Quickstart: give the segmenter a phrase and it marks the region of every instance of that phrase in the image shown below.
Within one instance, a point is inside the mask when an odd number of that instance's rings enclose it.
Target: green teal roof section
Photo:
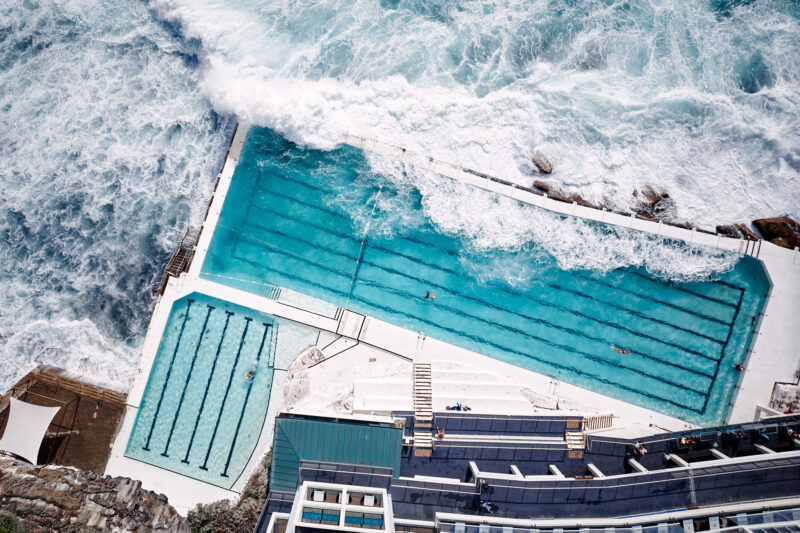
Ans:
[[[364,422],[336,419],[325,419],[282,415],[276,418],[270,484],[271,490],[294,491],[297,487],[298,473],[301,460],[317,461],[385,467],[392,468],[394,477],[399,476],[402,446],[402,428],[387,424]]]

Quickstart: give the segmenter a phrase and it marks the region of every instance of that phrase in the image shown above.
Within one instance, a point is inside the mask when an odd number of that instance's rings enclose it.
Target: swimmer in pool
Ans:
[[[257,368],[253,367],[247,373],[246,377],[248,380],[252,378],[254,376],[256,369]]]
[[[429,291],[425,294],[424,298],[426,299],[435,300],[437,296]]]
[[[616,347],[612,345],[611,348],[614,351],[618,353],[623,354],[630,356],[630,350],[625,349]]]

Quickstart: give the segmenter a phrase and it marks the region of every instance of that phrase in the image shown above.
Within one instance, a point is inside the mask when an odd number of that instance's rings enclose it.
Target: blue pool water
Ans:
[[[128,446],[126,456],[229,489],[241,475],[256,445],[266,416],[273,376],[275,325],[271,317],[200,294],[195,293],[174,303],[153,367]]]
[[[760,262],[745,256],[733,269],[712,282],[666,283],[638,267],[604,273],[559,269],[553,259],[529,249],[487,255],[466,249],[461,239],[438,233],[422,212],[419,196],[371,174],[360,150],[345,147],[332,152],[303,151],[266,129],[253,129],[249,135],[202,269],[202,277],[261,294],[268,283],[284,286],[490,356],[610,396],[700,424],[722,423],[739,375],[733,365],[744,362],[758,315],[770,286]],[[511,282],[497,270],[527,272],[525,280]],[[436,294],[435,301],[424,297],[427,291]],[[628,350],[629,354],[615,352],[613,346]]]

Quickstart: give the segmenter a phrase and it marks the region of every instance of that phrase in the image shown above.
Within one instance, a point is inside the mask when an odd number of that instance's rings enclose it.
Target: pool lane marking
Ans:
[[[652,301],[657,303],[700,318],[706,320],[715,322],[725,326],[729,326],[729,322],[685,308],[669,302],[652,297],[645,296],[633,290],[624,288],[602,280],[588,276],[582,275],[577,272],[571,274],[579,278],[630,294],[640,299]],[[723,342],[716,339],[717,342]]]
[[[288,200],[302,204],[349,221],[352,220],[344,214],[320,208],[318,205],[313,205],[298,199],[296,197],[288,196],[273,190],[268,186],[273,180],[263,181],[259,175],[259,179],[254,183],[254,190],[265,193],[282,197]],[[305,188],[321,193],[320,196],[324,196],[330,194],[331,190],[328,188],[316,186],[309,182],[297,180],[287,175],[281,175],[280,180],[290,182]],[[684,288],[672,286],[674,289],[688,293],[698,297],[714,301],[732,307],[737,306],[735,304],[694,292]],[[714,280],[710,282],[729,287],[733,289],[743,290],[741,287],[723,280]],[[656,283],[662,284],[655,279],[631,270],[626,271],[644,278]],[[256,205],[257,210],[261,207]]]
[[[683,292],[724,305],[735,308],[736,304],[710,296],[695,292],[684,287],[672,286],[673,289]],[[659,284],[658,280],[638,272],[631,270],[626,271],[630,273],[652,282]],[[724,284],[735,289],[744,290],[743,288],[730,284]]]
[[[238,349],[230,373],[229,378],[214,428],[207,450],[203,464],[200,468],[202,470],[208,470],[207,464],[217,433],[219,425],[227,400],[235,372],[245,340],[249,326],[249,324],[253,319],[249,317],[245,317],[245,324]]]
[[[573,367],[569,367],[537,357],[529,353],[520,351],[453,328],[445,327],[438,323],[388,307],[384,306],[354,295],[353,299],[364,303],[372,307],[422,322],[457,335],[471,339],[480,344],[492,346],[506,352],[512,352],[547,365],[581,375],[585,375],[602,382],[646,396],[670,403],[682,408],[700,413],[696,408],[644,392],[639,389],[634,389],[613,381],[604,379],[594,374],[587,373]],[[699,391],[684,385],[666,380],[661,376],[653,375],[638,369],[622,365],[611,360],[596,356],[576,349],[566,345],[562,345],[515,329],[508,326],[503,326],[478,317],[474,317],[458,310],[453,310],[453,314],[461,314],[475,319],[493,327],[498,327],[556,348],[583,356],[600,364],[612,366],[648,377],[666,383],[670,386],[691,392],[701,397],[705,397],[714,385],[712,380],[705,392]],[[311,284],[340,296],[346,295],[343,291],[320,286],[309,280],[297,276],[274,271],[284,276],[294,278],[305,284]],[[694,370],[675,365],[665,361],[659,361],[666,366],[670,366],[693,373],[698,373],[706,377],[711,377]],[[368,280],[362,280],[362,283],[376,285]],[[445,305],[437,304],[437,307],[448,309]],[[275,270],[262,265],[258,265],[269,270]]]
[[[170,362],[154,415],[151,424],[145,444],[142,448],[146,451],[150,451],[150,443],[153,432],[160,410],[169,381],[176,356],[179,349],[185,326],[188,320],[191,306],[194,300],[190,299],[187,299],[187,305],[175,347],[172,354]]]
[[[481,301],[465,295],[457,294],[457,296],[484,303],[486,307],[492,308],[512,315],[516,315],[526,320],[547,326],[563,332],[604,344],[609,340],[591,336],[581,331],[555,324]],[[489,321],[480,317],[452,307],[437,303],[438,308],[503,329],[538,340],[542,340],[542,338],[501,323]],[[701,371],[672,363],[666,360],[660,359],[641,351],[636,351],[637,355],[654,361],[665,366],[680,369],[710,379],[712,375]],[[410,293],[392,288],[363,278],[360,283],[402,296],[407,296],[410,300],[414,295]],[[261,264],[257,265],[262,269],[271,270],[281,275],[320,287],[314,282],[304,278],[279,271]],[[649,377],[656,377],[630,366],[618,366]],[[598,358],[586,352],[575,352],[586,355],[593,360],[614,363],[606,359]],[[697,392],[696,390],[668,380],[663,380],[677,387]],[[330,289],[333,293],[345,296],[345,292],[335,289]],[[434,284],[429,284],[429,286],[440,288],[448,292],[447,288]],[[697,353],[697,355],[716,362],[716,359]],[[332,272],[344,274],[340,271],[336,271],[330,268],[318,265]],[[684,351],[694,353],[690,349],[674,345]],[[550,341],[543,341],[558,347],[567,345],[554,344]],[[611,326],[620,329],[630,331],[623,326]],[[582,313],[574,311],[573,314],[586,317]],[[416,278],[409,277],[416,281],[421,281]],[[427,322],[437,327],[439,326],[431,322]],[[644,334],[637,334],[640,336],[649,337]],[[659,340],[663,344],[671,344]],[[409,276],[398,272],[399,275]],[[601,323],[605,322],[594,319],[596,321]],[[369,304],[368,300],[361,300]],[[387,271],[391,270],[383,268]],[[248,260],[238,259],[244,261]]]
[[[309,225],[325,232],[341,236],[342,238],[358,242],[353,236],[339,232],[327,227],[316,225],[307,221],[302,221],[268,207],[257,205],[252,202],[248,206],[248,213],[251,207],[258,210],[278,215],[284,218],[288,218],[296,222]],[[673,289],[691,294],[696,297],[716,302],[735,308],[735,304],[697,293],[684,288],[667,285],[647,276],[628,270],[623,271],[636,275],[663,287],[668,286]],[[285,199],[293,203],[302,205],[332,216],[350,221],[341,214],[278,192],[261,190]],[[647,298],[641,295],[636,295],[640,298],[653,300],[708,320],[719,322],[724,325],[729,324],[713,317],[696,313],[688,309],[652,298]],[[452,256],[457,256],[453,250],[446,250],[440,247],[422,240],[401,236],[397,236],[398,239],[421,244],[442,251]],[[387,249],[383,250],[426,264],[416,258]],[[721,281],[712,282],[741,290],[740,287]],[[308,185],[291,179],[287,180],[303,185]],[[346,258],[351,259],[344,254],[339,254]],[[263,228],[271,232],[272,228]],[[373,244],[373,248],[382,248]],[[453,272],[447,269],[442,270]]]
[[[362,262],[389,273],[398,275],[420,283],[427,287],[439,289],[457,296],[480,304],[484,307],[489,308],[520,317],[533,322],[581,337],[605,343],[608,339],[600,339],[589,335],[583,332],[553,323],[543,319],[535,318],[463,293],[453,293],[451,289],[436,283],[425,281],[397,270],[368,261]],[[715,362],[717,358],[705,354],[696,350],[649,335],[643,332],[633,330],[622,325],[601,320],[572,309],[500,288],[500,290],[519,298],[538,303],[546,307],[552,307],[560,309],[566,312],[609,327],[616,330],[626,331],[638,337],[645,338],[657,343],[667,345],[687,353]],[[243,235],[255,241],[255,246],[264,245],[276,249],[285,256],[293,257],[300,261],[310,264],[345,278],[348,273],[312,260],[256,238],[243,233]],[[663,364],[679,368],[710,378],[710,374],[670,363],[664,360],[653,357],[643,352],[636,352],[641,355]],[[361,279],[362,284],[370,285],[397,294],[407,294],[412,298],[416,297],[412,294],[405,292],[365,279]],[[263,270],[272,270],[282,275],[292,276],[235,254],[231,254],[235,259],[252,264]],[[437,304],[440,307],[454,310],[454,312],[486,322],[487,321],[461,311]],[[335,289],[330,289],[344,296],[348,295]],[[581,297],[592,298],[576,292]],[[557,288],[565,292],[573,292],[565,289]]]
[[[165,457],[168,457],[168,451],[176,424],[178,418],[181,410],[187,388],[191,378],[199,350],[206,331],[209,318],[215,307],[207,304],[208,309],[196,347],[192,358],[191,363],[184,385],[176,411],[172,423],[164,451],[160,454]]]
[[[245,397],[237,424],[227,458],[223,472],[221,474],[222,477],[228,477],[227,473],[235,447],[240,429],[249,399],[255,377],[254,375],[250,377]],[[265,329],[261,341],[257,355],[256,364],[255,366],[258,367],[268,332],[271,330],[271,324],[264,322]]]
[[[351,278],[345,306],[347,306],[355,286],[362,261],[367,247],[367,243],[369,239],[369,229],[373,220],[375,211],[378,205],[378,201],[382,191],[382,185],[375,196],[373,206],[366,224],[364,231],[364,235],[360,242],[359,253]]]
[[[556,284],[547,282],[547,286],[557,291],[568,292],[621,310],[639,317],[644,320],[682,331],[694,336],[722,345],[722,340],[639,312],[627,307],[600,300],[591,295],[564,288]],[[275,244],[263,240],[237,229],[223,226],[231,231],[237,232],[241,236],[273,248],[283,253],[322,267],[344,276],[349,274],[310,259],[300,254],[286,250]],[[370,247],[388,254],[404,258],[412,262],[462,278],[458,272],[382,246],[371,243]],[[323,252],[340,257],[348,261],[354,261],[390,272],[396,273],[414,280],[419,279],[374,262],[352,257],[342,251],[324,248]],[[272,235],[278,235],[285,238],[306,243],[312,249],[319,251],[321,245],[273,228],[268,228],[257,223],[248,224]],[[644,337],[714,361],[717,359],[674,343],[665,342],[658,338],[623,328],[635,335]],[[288,216],[283,216],[303,225],[314,227],[330,235],[335,235],[354,242],[358,242],[352,237],[329,228],[322,227],[309,222],[298,220]],[[495,290],[505,292],[524,299],[550,306],[554,305],[521,293],[500,287],[494,287]],[[683,311],[727,326],[729,324],[685,309],[677,308]],[[480,299],[464,295],[462,296],[490,306],[499,307]],[[587,317],[588,319],[609,325],[614,323],[607,323],[592,317]],[[639,299],[660,302],[637,294]],[[572,313],[571,309],[560,306],[555,306]],[[398,237],[398,239],[413,242],[418,241]],[[234,258],[239,258],[234,250],[231,254]],[[439,286],[438,287],[450,292],[450,288]],[[242,239],[237,237],[237,243],[242,244]]]
[[[214,358],[207,382],[207,383],[199,409],[184,459],[180,462],[187,464],[189,463],[188,459],[192,448],[200,418],[203,412],[209,389],[214,376],[214,373],[226,333],[229,324],[230,318],[234,313],[230,311],[225,311],[226,315],[226,319]]]
[[[546,306],[559,308],[571,314],[578,314],[589,320],[618,329],[622,329],[634,335],[652,340],[713,361],[717,359],[696,350],[649,335],[645,333],[633,330],[612,322],[608,322],[581,313],[572,309],[535,298],[525,294],[499,287],[494,288],[521,299],[538,303]],[[643,314],[623,306],[619,306],[603,300],[597,300],[592,296],[560,287],[551,283],[545,284],[558,291],[567,292],[614,307],[648,321],[656,323],[668,328],[681,330],[689,334],[721,345],[723,341],[689,329],[655,318]],[[235,229],[226,227],[230,230],[239,232],[242,236],[254,241],[253,245],[272,248],[283,254],[322,268],[343,277],[348,277],[349,273],[334,267],[323,264],[269,242],[263,240]],[[434,269],[461,277],[458,273],[393,251],[382,247],[373,245],[374,249],[382,251],[388,254],[404,257],[417,264],[428,266]],[[427,286],[438,288],[495,309],[507,309],[484,300],[461,293],[454,293],[450,288],[437,284],[422,282]],[[421,280],[404,272],[370,261],[360,261],[364,264],[417,281]],[[276,234],[309,244],[312,248],[318,248],[318,244],[275,230],[270,230],[269,233]],[[347,255],[335,250],[324,250],[328,253],[348,259],[352,259]],[[230,255],[236,259],[257,264],[242,257],[235,252]],[[540,319],[544,323],[553,324],[545,320]],[[265,230],[267,228],[252,224]]]
[[[735,320],[738,315],[743,301],[744,293],[745,293],[744,289],[739,289],[741,290],[740,294],[736,308],[736,313],[734,316],[734,321],[731,323],[728,334],[728,337],[725,344],[726,349],[732,335],[735,322]],[[721,359],[717,362],[714,374],[714,380],[715,382],[718,373],[721,362],[724,357],[724,348],[723,353]],[[705,399],[703,406],[703,410],[705,411],[710,397],[710,391],[709,394]]]

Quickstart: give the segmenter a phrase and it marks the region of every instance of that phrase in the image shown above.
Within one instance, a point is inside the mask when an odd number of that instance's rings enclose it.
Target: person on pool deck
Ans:
[[[433,293],[429,291],[427,291],[424,297],[426,299],[434,300],[436,299],[436,295]]]
[[[630,350],[616,347],[612,345],[611,348],[614,351],[621,354],[630,355]]]

